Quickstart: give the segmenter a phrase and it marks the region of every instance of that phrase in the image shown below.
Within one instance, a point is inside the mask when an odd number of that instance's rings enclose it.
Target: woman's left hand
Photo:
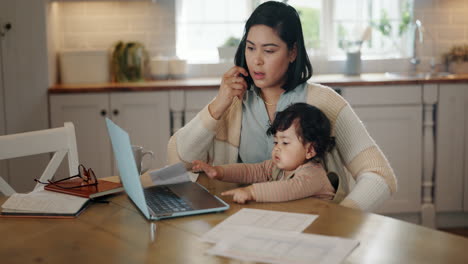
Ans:
[[[233,196],[233,201],[238,203],[243,204],[251,200],[255,200],[253,193],[252,187],[251,186],[247,186],[249,187],[239,188],[234,189],[224,192],[221,193],[222,196]]]

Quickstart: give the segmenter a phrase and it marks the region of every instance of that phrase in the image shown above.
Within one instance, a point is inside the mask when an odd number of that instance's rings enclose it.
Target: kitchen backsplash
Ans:
[[[175,41],[176,37],[175,26],[175,5],[173,0],[159,0],[155,3],[148,1],[141,1],[127,2],[123,1],[101,2],[55,2],[54,12],[56,41],[57,49],[106,49],[112,47],[118,40],[129,41],[138,41],[142,43],[152,55],[161,54],[165,56],[175,56]]]
[[[422,55],[424,60],[429,60],[431,56],[435,56],[439,61],[442,54],[446,52],[454,45],[464,43],[468,43],[468,0],[415,0],[415,10],[414,17],[420,19],[426,31]]]
[[[175,19],[175,0],[158,0],[154,1],[114,1],[96,2],[92,1],[80,2],[55,2],[54,15],[56,20],[55,27],[55,46],[57,50],[64,49],[96,49],[109,48],[118,40],[131,41],[139,41],[145,45],[151,56],[159,54],[166,56],[174,56],[176,44]],[[440,63],[441,54],[448,51],[454,44],[468,43],[468,0],[415,0],[415,17],[421,20],[426,30],[424,44],[419,50],[422,61],[421,66],[427,69],[432,56]],[[396,67],[401,68],[401,64],[390,61],[373,61],[363,64],[363,72],[376,72],[390,70],[389,67]],[[327,62],[323,61],[313,63],[321,74],[336,71],[342,62]],[[206,71],[202,70],[201,75],[205,72],[213,73],[211,68]],[[192,67],[191,72],[200,71]]]

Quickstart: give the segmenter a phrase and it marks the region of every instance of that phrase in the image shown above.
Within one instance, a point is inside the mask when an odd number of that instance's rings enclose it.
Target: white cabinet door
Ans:
[[[198,91],[186,91],[185,94],[185,123],[187,123],[195,117],[197,113],[203,109],[211,100],[215,98],[218,92],[218,90],[202,90]]]
[[[83,164],[87,167],[93,169],[98,177],[105,177],[113,175],[111,168],[110,142],[108,137],[104,119],[109,113],[109,94],[73,94],[71,95],[50,95],[50,103],[51,125],[53,127],[63,126],[64,122],[70,121],[74,123],[76,136],[79,162]],[[67,170],[62,167],[59,172],[64,174]]]
[[[167,164],[167,144],[170,136],[169,92],[133,92],[131,93],[111,93],[110,96],[112,118],[115,122],[129,133],[132,144],[142,146],[147,150],[153,151],[155,155],[155,159],[152,163],[151,168],[160,168]],[[113,172],[117,175],[117,170]]]
[[[422,106],[400,106],[396,107],[386,106],[380,106],[378,107],[355,107],[354,109],[363,122],[370,134],[377,143],[389,161],[393,169],[398,180],[398,192],[382,206],[378,212],[383,213],[392,213],[415,212],[420,211],[421,203],[421,181],[422,174],[421,161],[422,155],[421,151],[422,145]]]
[[[421,206],[422,162],[422,133],[423,129],[422,122],[423,115],[422,106],[422,88],[418,85],[403,85],[399,86],[352,87],[343,89],[342,95],[352,106],[356,113],[362,121],[370,134],[387,158],[396,175],[398,182],[398,192],[377,211],[381,213],[391,213],[420,212]]]
[[[5,106],[4,102],[5,98],[4,99],[3,74],[3,63],[4,65],[3,58],[4,56],[1,54],[5,53],[5,49],[3,47],[2,40],[3,36],[0,36],[0,135],[6,135],[5,120]],[[0,175],[5,181],[10,182],[7,167],[7,160],[0,160]],[[7,9],[2,2],[0,5],[0,28],[5,24],[4,14]]]
[[[466,84],[465,83],[464,96],[464,107],[465,105],[464,114],[464,127],[465,131],[464,136],[464,142],[465,150],[464,155],[465,153],[464,160],[464,189],[463,194],[464,192],[463,207],[465,212],[468,212],[468,85]]]
[[[63,126],[63,122],[70,121],[74,123],[76,132],[79,160],[87,167],[92,167],[98,177],[105,177],[113,175],[118,175],[106,126],[104,120],[106,116],[110,118],[129,133],[133,145],[140,145],[155,153],[155,159],[151,164],[151,168],[160,168],[166,164],[166,151],[169,138],[169,99],[168,92],[133,92],[127,93],[83,94],[61,95],[50,95],[50,107],[52,127]],[[66,172],[66,167],[60,169],[61,174]]]
[[[6,134],[5,123],[6,122],[5,117],[5,105],[4,101],[5,101],[4,95],[3,74],[3,55],[2,55],[5,51],[3,48],[2,42],[2,38],[0,35],[0,135],[2,135]],[[0,15],[0,27],[1,27],[3,23],[1,17],[1,13]]]
[[[437,116],[437,141],[436,145],[437,153],[436,157],[435,192],[435,201],[437,212],[453,212],[463,210],[464,190],[464,178],[468,175],[466,167],[468,167],[466,156],[468,156],[468,152],[465,152],[468,136],[466,128],[468,115],[466,112],[468,108],[467,102],[468,90],[468,84],[445,84],[439,86],[439,100]]]
[[[44,129],[48,128],[47,101],[47,87],[49,86],[46,29],[46,15],[44,1],[15,0],[16,1],[0,1],[0,47],[0,62],[1,66],[0,87],[0,101],[0,134],[11,134]],[[34,178],[39,177],[50,159],[50,154],[40,154],[19,158],[0,161],[0,173],[17,192],[30,192],[35,185]],[[9,24],[9,31],[4,27]]]

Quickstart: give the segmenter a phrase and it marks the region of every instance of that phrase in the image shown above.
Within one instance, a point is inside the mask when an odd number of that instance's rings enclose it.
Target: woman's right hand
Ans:
[[[247,89],[247,83],[243,77],[248,76],[248,72],[243,68],[238,66],[234,66],[226,72],[223,76],[220,88],[219,89],[218,94],[215,99],[208,107],[210,113],[214,119],[219,120],[224,113],[231,104],[234,97],[238,97],[241,101],[244,94]]]

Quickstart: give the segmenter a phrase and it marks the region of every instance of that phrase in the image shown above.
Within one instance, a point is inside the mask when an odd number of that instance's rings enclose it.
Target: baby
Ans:
[[[327,118],[317,107],[304,103],[296,103],[289,106],[283,111],[277,113],[273,122],[267,131],[267,135],[274,135],[274,146],[271,154],[272,159],[260,163],[252,164],[239,163],[217,166],[213,166],[201,161],[193,161],[192,171],[204,171],[209,178],[229,182],[253,184],[242,188],[238,188],[221,193],[221,195],[232,195],[234,201],[242,204],[248,201],[269,202],[277,202],[293,200],[311,196],[321,199],[332,200],[336,191],[329,180],[326,172],[322,165],[322,162],[326,152],[330,151],[334,146],[335,142],[331,134],[330,122]]]

